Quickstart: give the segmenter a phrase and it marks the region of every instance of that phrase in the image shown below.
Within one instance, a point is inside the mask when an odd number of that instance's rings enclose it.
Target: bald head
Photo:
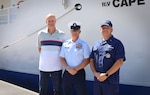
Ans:
[[[53,17],[56,18],[54,14],[48,14],[46,17],[46,21],[49,17]]]
[[[48,14],[46,17],[46,24],[49,26],[55,26],[56,22],[56,18],[54,14]]]

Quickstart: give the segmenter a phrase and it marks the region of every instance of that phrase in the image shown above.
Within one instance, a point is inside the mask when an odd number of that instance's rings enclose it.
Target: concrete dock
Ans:
[[[34,92],[24,88],[18,86],[4,81],[0,80],[0,95],[38,95],[38,93]]]

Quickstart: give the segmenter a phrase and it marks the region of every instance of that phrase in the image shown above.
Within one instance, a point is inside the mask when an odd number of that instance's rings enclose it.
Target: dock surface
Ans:
[[[0,80],[0,95],[37,95],[39,94],[35,92],[24,88],[10,83]]]

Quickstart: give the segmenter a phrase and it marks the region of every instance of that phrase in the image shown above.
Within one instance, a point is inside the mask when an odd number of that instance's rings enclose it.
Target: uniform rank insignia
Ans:
[[[82,48],[82,44],[80,43],[79,42],[76,46],[77,49],[81,49]]]

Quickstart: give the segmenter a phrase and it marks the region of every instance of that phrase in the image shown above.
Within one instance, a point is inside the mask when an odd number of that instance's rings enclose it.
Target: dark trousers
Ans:
[[[63,77],[63,81],[62,79],[63,85],[62,84],[63,87],[63,95],[72,95],[73,90],[75,90],[77,95],[86,95],[86,90],[85,75],[85,70],[83,69],[79,71],[78,72],[76,75],[72,75],[67,71],[64,72]]]
[[[119,95],[119,84],[112,84],[107,81],[103,82],[98,81],[96,77],[94,79],[94,88],[93,92],[94,90],[94,95]]]
[[[48,95],[48,82],[50,81],[48,81],[51,76],[51,78],[53,87],[53,91],[54,95],[61,95],[61,80],[62,70],[58,71],[50,72],[46,72],[40,71],[39,82],[39,95]]]

